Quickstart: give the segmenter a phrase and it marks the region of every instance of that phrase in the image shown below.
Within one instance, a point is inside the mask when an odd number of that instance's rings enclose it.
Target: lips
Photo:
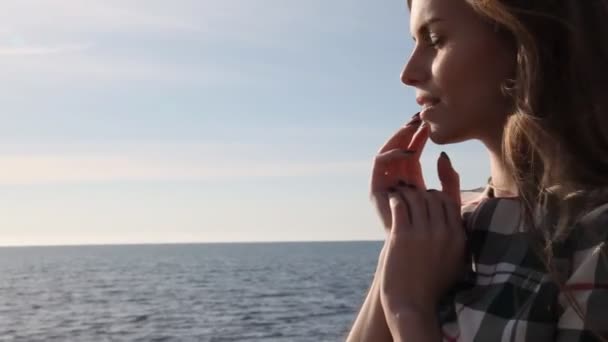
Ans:
[[[439,98],[430,96],[428,95],[421,95],[416,98],[416,102],[421,106],[423,107],[423,109],[430,107],[436,104],[440,101]]]
[[[433,107],[436,103],[425,103],[422,107],[422,109],[423,111]]]

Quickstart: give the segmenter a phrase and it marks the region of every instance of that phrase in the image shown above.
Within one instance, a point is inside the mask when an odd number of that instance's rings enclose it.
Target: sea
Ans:
[[[366,242],[324,242],[131,245],[48,247],[0,247],[0,341],[202,341],[217,342],[240,341],[297,342],[344,341],[369,288],[382,244],[379,240]]]

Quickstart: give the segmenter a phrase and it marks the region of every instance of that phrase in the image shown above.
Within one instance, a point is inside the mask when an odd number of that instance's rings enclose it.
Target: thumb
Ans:
[[[442,152],[440,157],[439,157],[437,166],[439,179],[442,185],[442,191],[445,193],[456,202],[460,208],[461,204],[460,181],[459,174],[454,170],[451,162],[448,156],[445,152]]]

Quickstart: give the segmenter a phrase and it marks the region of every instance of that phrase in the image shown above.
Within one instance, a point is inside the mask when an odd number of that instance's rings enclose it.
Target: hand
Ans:
[[[390,208],[392,215],[392,227],[387,241],[382,275],[381,300],[388,323],[401,312],[415,312],[433,313],[441,296],[464,272],[465,234],[460,212],[460,198],[459,194],[460,184],[458,173],[453,169],[448,157],[443,152],[438,161],[438,171],[443,191],[415,189],[408,187],[398,187],[396,191],[389,193]]]
[[[422,123],[418,113],[417,113],[408,124],[398,130],[380,149],[374,161],[370,187],[370,198],[376,209],[380,217],[386,231],[390,231],[391,227],[391,212],[388,197],[388,190],[399,185],[411,184],[420,189],[426,189],[419,160],[429,135],[428,126]]]

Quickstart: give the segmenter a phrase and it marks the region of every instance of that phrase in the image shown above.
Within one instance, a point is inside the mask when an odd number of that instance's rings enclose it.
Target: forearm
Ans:
[[[380,293],[380,278],[376,276],[373,281],[371,287],[359,313],[347,338],[346,342],[359,342],[374,341],[372,342],[393,341],[391,333],[386,322],[385,315],[381,304]]]
[[[442,338],[437,318],[433,311],[423,312],[416,310],[409,310],[405,309],[392,314],[388,314],[386,319],[389,323],[391,333],[395,342],[440,342]]]

